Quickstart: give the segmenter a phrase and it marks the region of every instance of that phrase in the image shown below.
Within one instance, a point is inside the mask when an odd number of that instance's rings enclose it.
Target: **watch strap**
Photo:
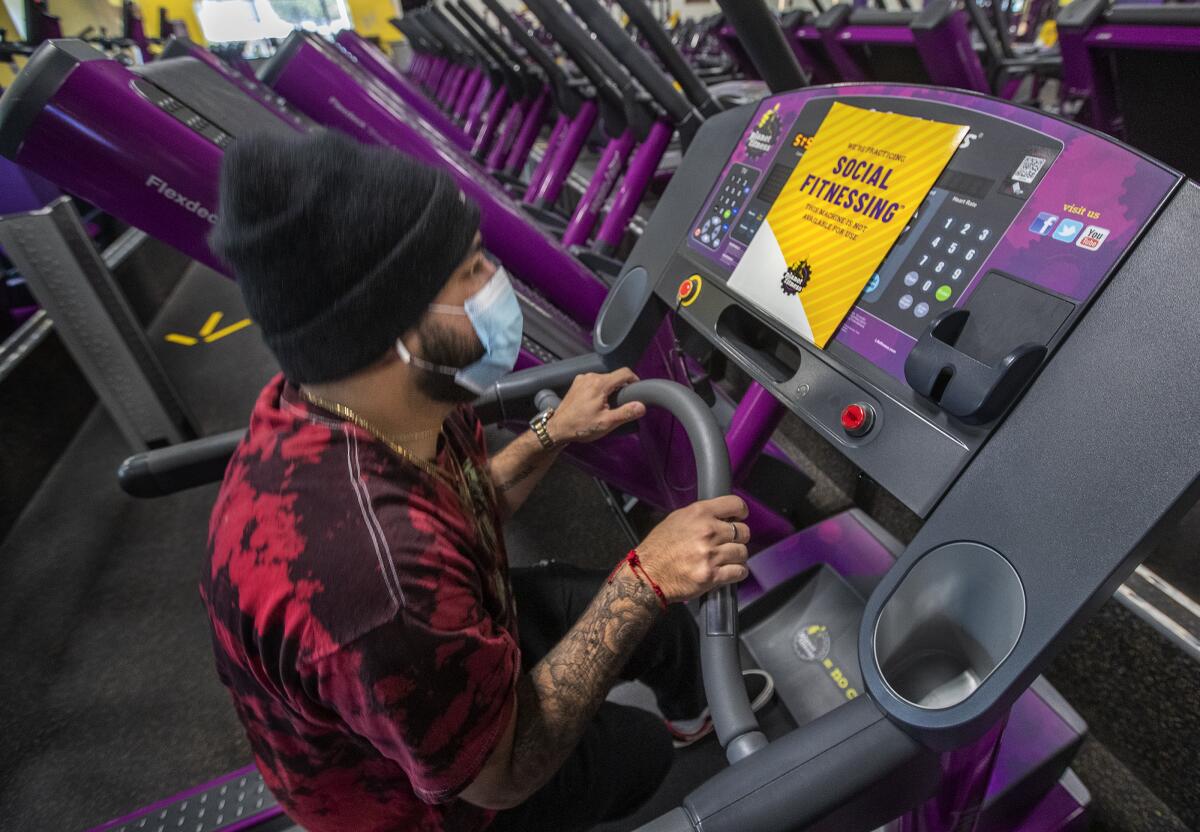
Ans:
[[[544,449],[550,450],[555,446],[555,442],[550,436],[547,427],[548,422],[555,412],[552,407],[536,415],[530,422],[530,427],[541,444]]]

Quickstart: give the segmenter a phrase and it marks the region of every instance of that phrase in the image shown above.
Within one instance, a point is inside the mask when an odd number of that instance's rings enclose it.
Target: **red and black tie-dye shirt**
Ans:
[[[368,433],[304,401],[295,387],[278,377],[260,394],[248,434],[229,465],[211,520],[208,565],[200,588],[210,617],[219,677],[230,690],[264,779],[293,818],[310,832],[384,832],[483,829],[493,814],[455,798],[477,776],[511,717],[519,660],[515,614],[494,493],[485,472],[486,454],[481,425],[468,408],[454,412],[445,424],[439,464],[452,471],[447,454],[455,454],[466,473],[472,505],[466,508],[457,490],[402,459]]]

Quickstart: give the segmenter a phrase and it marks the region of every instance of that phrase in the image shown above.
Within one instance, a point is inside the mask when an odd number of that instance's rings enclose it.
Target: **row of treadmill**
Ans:
[[[577,373],[622,366],[675,384],[692,409],[653,409],[636,430],[569,453],[570,461],[626,496],[663,511],[729,488],[747,497],[757,546],[746,583],[705,599],[701,611],[706,687],[727,767],[704,774],[644,831],[727,830],[1085,830],[1091,796],[1069,767],[1087,728],[1039,672],[1147,554],[1157,535],[1200,496],[1200,410],[1194,406],[1200,320],[1190,268],[1199,256],[1200,190],[1182,171],[1087,125],[994,97],[993,81],[959,84],[925,66],[921,83],[882,83],[871,76],[905,48],[954,72],[970,61],[939,38],[965,33],[964,12],[936,0],[880,41],[865,40],[900,13],[838,7],[786,28],[761,0],[727,1],[724,19],[762,78],[755,84],[714,74],[663,30],[641,0],[617,0],[632,26],[624,30],[598,0],[528,0],[528,17],[498,2],[445,0],[397,20],[414,52],[404,68],[351,30],[329,40],[297,31],[258,67],[231,66],[187,39],[174,39],[153,63],[129,67],[69,38],[42,44],[0,100],[0,156],[220,273],[226,267],[208,250],[222,154],[244,134],[334,129],[445,168],[481,207],[483,244],[513,274],[527,323],[518,369],[477,403],[487,421],[520,426],[547,391],[563,392]],[[969,126],[969,133],[826,347],[819,349],[731,277],[834,102]],[[210,435],[180,406],[168,376],[66,198],[0,221],[0,245],[29,281],[135,453],[120,472],[129,494],[149,498],[216,480],[242,431]],[[898,541],[858,509],[799,525],[807,482],[771,437],[790,413],[923,521],[912,540]],[[198,796],[256,776],[252,767],[103,829],[196,821],[199,832],[282,822],[269,794],[228,817],[195,819]],[[1069,15],[1087,30],[1081,48],[1149,37],[1114,9],[1076,0],[1058,18],[1066,67]],[[1092,59],[1087,104],[1096,119],[1120,119],[1100,101],[1108,94],[1124,108],[1123,135],[1139,143],[1129,99],[1100,76],[1125,64]],[[771,671],[779,694],[775,717],[760,724],[737,681],[751,663]],[[854,83],[815,86],[817,53],[798,34],[810,28],[841,79],[855,60],[870,71]],[[716,366],[747,382],[735,388],[711,378]],[[1194,143],[1167,159],[1184,170]],[[1161,18],[1171,7],[1129,7]]]
[[[1102,0],[1056,5],[1048,2],[1009,4],[964,0],[960,3],[929,2],[916,9],[842,3],[786,12],[779,21],[786,40],[811,84],[878,81],[958,87],[1044,108],[1121,138],[1193,175],[1197,169],[1194,128],[1197,118],[1187,85],[1200,69],[1200,7],[1186,3],[1112,3]],[[724,79],[771,79],[772,64],[759,66],[747,50],[729,16],[720,14],[692,27],[679,27],[669,35],[675,50],[665,49],[641,3],[618,3],[635,39],[654,54],[702,112],[705,101],[668,52],[682,54],[697,75],[710,83]],[[460,61],[486,61],[481,48],[458,30],[419,16],[398,23],[414,47],[425,54]],[[733,82],[717,92],[737,92]]]

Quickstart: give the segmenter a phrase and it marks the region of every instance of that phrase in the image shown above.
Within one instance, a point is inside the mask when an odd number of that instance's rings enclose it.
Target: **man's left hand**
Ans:
[[[577,377],[546,426],[552,440],[557,444],[569,442],[591,442],[601,438],[622,425],[636,420],[645,414],[646,408],[642,402],[632,402],[617,408],[610,408],[609,399],[617,390],[639,380],[632,370],[624,368],[607,374],[585,374]]]

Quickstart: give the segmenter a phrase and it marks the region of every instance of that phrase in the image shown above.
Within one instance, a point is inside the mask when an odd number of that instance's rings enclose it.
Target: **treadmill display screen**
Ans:
[[[941,312],[964,302],[974,290],[985,260],[1006,232],[1063,149],[1062,142],[1026,127],[963,108],[905,99],[839,95],[838,100],[859,107],[884,110],[969,125],[971,131],[874,274],[831,342],[831,348],[840,343],[897,379],[903,379],[904,361],[921,334]],[[715,267],[720,280],[728,280],[832,105],[834,98],[800,99],[785,97],[766,101],[750,123],[720,180],[690,229],[686,249]]]

